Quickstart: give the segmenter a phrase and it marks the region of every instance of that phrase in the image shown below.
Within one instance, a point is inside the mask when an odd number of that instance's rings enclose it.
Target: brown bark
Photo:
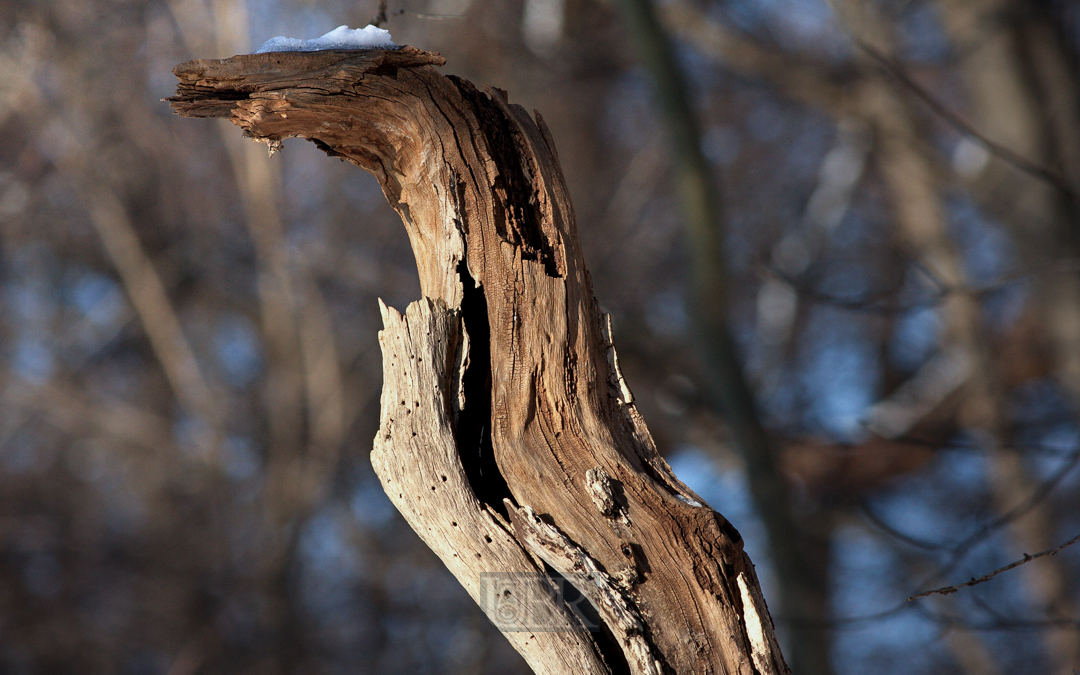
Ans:
[[[302,137],[374,174],[406,227],[416,258],[424,298],[403,313],[384,309],[382,422],[371,458],[387,492],[408,521],[465,586],[537,672],[787,673],[755,573],[736,530],[675,477],[659,455],[619,371],[608,321],[596,304],[577,238],[575,221],[550,133],[504,94],[436,73],[442,57],[407,47],[393,51],[260,54],[185,63],[174,69],[181,82],[171,105],[183,116],[229,118],[247,134],[277,150],[285,138]],[[589,600],[606,630],[582,632],[582,620],[546,594],[556,574],[568,580]],[[507,623],[500,614],[514,593],[527,593],[549,628]]]

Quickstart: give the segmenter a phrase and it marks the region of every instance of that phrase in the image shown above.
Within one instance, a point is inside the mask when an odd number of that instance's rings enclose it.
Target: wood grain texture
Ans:
[[[410,48],[392,51],[295,53],[240,56],[221,61],[192,61],[176,68],[181,85],[171,103],[181,115],[229,118],[250,136],[277,148],[286,137],[302,137],[374,174],[405,225],[416,257],[424,299],[400,313],[385,310],[383,420],[372,461],[395,505],[482,606],[483,580],[496,572],[555,569],[590,598],[608,627],[604,632],[506,635],[537,672],[787,673],[754,572],[736,529],[675,477],[655,447],[618,367],[608,318],[598,310],[578,242],[574,215],[551,136],[538,113],[535,119],[500,92],[437,73],[442,57]],[[611,607],[589,586],[602,578]]]
[[[467,340],[458,311],[449,310],[444,303],[425,299],[411,304],[404,315],[381,304],[384,326],[378,338],[384,355],[384,385],[381,401],[381,421],[371,460],[390,498],[416,532],[452,572],[537,673],[609,673],[581,622],[560,603],[540,564],[517,542],[503,516],[476,500],[458,455],[453,419],[461,391]],[[520,609],[533,613],[521,617]]]

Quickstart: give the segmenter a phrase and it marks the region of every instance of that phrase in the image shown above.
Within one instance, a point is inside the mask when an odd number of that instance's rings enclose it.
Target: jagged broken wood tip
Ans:
[[[197,59],[178,64],[172,71],[179,81],[175,95],[164,99],[177,114],[187,117],[228,117],[237,100],[245,100],[271,90],[278,91],[318,80],[328,94],[340,93],[353,85],[367,73],[391,73],[397,69],[445,65],[446,58],[435,52],[427,52],[411,46],[403,46],[393,50],[370,49],[364,50],[328,50],[305,52],[276,52],[240,55],[225,59]]]

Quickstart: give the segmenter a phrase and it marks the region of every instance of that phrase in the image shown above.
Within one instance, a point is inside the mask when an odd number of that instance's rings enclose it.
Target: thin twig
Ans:
[[[837,118],[842,118],[851,114],[851,99],[846,85],[856,77],[855,69],[840,67],[807,57],[786,52],[747,33],[729,28],[708,17],[702,9],[685,0],[659,3],[656,9],[668,31],[693,46],[699,53],[720,64],[726,69],[743,77],[760,78],[774,85],[785,95],[802,104],[814,106]]]
[[[1013,569],[1041,557],[1055,555],[1060,551],[1080,540],[1080,533],[1073,538],[1057,547],[1034,554],[1025,554],[1022,558],[978,578],[973,578],[966,582],[961,584],[933,589],[907,598],[908,602],[932,595],[937,594],[945,595],[954,593],[963,588],[983,583],[988,581],[1000,574]]]
[[[447,15],[415,12],[402,9],[398,11],[398,14],[408,15],[413,17],[428,20],[448,20],[461,19],[465,18],[465,14]]]
[[[374,26],[379,27],[388,22],[388,0],[380,0],[378,4],[378,10],[376,15],[371,19],[369,23]]]
[[[898,530],[886,522],[876,513],[872,509],[864,497],[860,497],[858,501],[858,506],[865,517],[876,527],[882,531],[898,540],[915,547],[927,550],[940,550],[948,548],[949,545],[925,541],[912,536]]]
[[[913,310],[937,306],[948,296],[954,294],[967,294],[978,297],[984,296],[1033,277],[1049,274],[1072,273],[1080,271],[1080,259],[1064,259],[1048,262],[1029,269],[1003,275],[995,280],[983,284],[945,285],[935,282],[940,288],[924,298],[904,303],[890,302],[903,290],[895,287],[866,295],[860,298],[848,299],[821,292],[808,286],[801,280],[785,273],[768,264],[761,263],[759,276],[775,278],[786,283],[801,296],[813,302],[850,311],[890,315],[903,313]]]
[[[1077,200],[1076,190],[1066,179],[1057,173],[1030,160],[983,135],[959,115],[944,105],[934,96],[910,77],[901,65],[866,42],[853,37],[856,44],[888,72],[920,99],[936,114],[962,132],[980,141],[991,153],[1020,170],[1048,183],[1060,191],[1071,200]]]
[[[410,16],[414,18],[429,20],[446,20],[461,19],[465,18],[465,14],[447,15],[426,13],[400,9],[393,11],[388,11],[388,4],[387,0],[380,0],[378,8],[378,13],[370,20],[370,24],[378,27],[388,22],[389,18],[397,16]]]
[[[1021,516],[1044,499],[1075,465],[1080,457],[1080,451],[1076,451],[1064,466],[1035,490],[1026,502],[989,523],[952,549],[952,559],[933,574],[925,581],[917,586],[923,586],[931,580],[941,578],[955,567],[968,551],[1002,526]],[[911,605],[910,601],[920,598],[926,594],[918,594],[910,597],[885,610],[865,615],[832,618],[823,620],[797,618],[779,615],[777,619],[792,624],[826,627],[838,627],[879,621],[897,614],[909,608],[919,608],[921,605]],[[1000,629],[1002,625],[971,625],[967,627],[979,630],[991,630]],[[1077,620],[1065,620],[1052,625],[1077,625]],[[1075,543],[1074,539],[1059,547],[1055,552]],[[1047,551],[1030,557],[1038,557],[1052,554]],[[1045,623],[1038,625],[1050,625]]]
[[[1025,501],[1008,512],[989,522],[958,545],[953,548],[951,560],[945,564],[936,572],[918,586],[924,586],[933,581],[941,579],[954,569],[969,551],[1004,526],[1020,518],[1046,499],[1053,490],[1075,467],[1080,459],[1080,448],[1049,478],[1039,485]]]

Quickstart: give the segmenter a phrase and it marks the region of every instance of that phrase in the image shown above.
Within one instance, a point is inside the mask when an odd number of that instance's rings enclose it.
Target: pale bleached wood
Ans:
[[[504,635],[537,673],[609,673],[581,622],[553,597],[553,588],[542,569],[508,530],[505,519],[476,500],[463,469],[452,425],[452,410],[460,407],[462,362],[468,346],[458,312],[449,310],[444,303],[425,299],[408,305],[405,315],[380,303],[384,326],[378,337],[384,356],[384,384],[381,401],[381,421],[371,458],[373,465],[395,507],[497,625],[506,628]],[[528,626],[515,626],[515,611],[524,610],[534,613],[524,618]],[[520,597],[503,597],[505,591]],[[519,630],[530,626],[544,630]]]

